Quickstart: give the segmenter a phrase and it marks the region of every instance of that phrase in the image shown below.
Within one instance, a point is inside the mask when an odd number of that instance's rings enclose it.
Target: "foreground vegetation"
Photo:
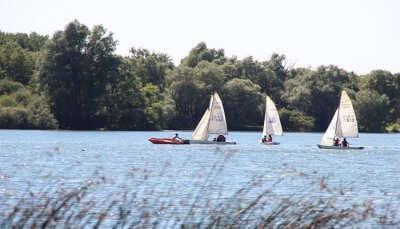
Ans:
[[[353,100],[361,131],[374,132],[400,132],[400,73],[393,73],[383,70],[374,70],[365,75],[358,75],[333,65],[310,68],[296,68],[288,65],[285,55],[273,54],[269,60],[259,61],[249,57],[241,59],[225,56],[224,50],[210,48],[204,43],[198,43],[176,67],[167,54],[151,52],[145,49],[131,48],[129,57],[115,54],[117,42],[103,26],[95,26],[91,29],[77,21],[72,21],[62,30],[55,33],[51,38],[34,33],[28,34],[19,33],[15,34],[0,32],[0,128],[77,129],[139,130],[166,129],[193,129],[201,117],[208,103],[209,94],[218,90],[223,100],[229,128],[238,130],[249,129],[262,125],[265,95],[269,95],[276,103],[280,113],[284,129],[292,131],[325,131],[338,103],[340,90],[346,89]]]
[[[274,183],[265,187],[262,179],[258,178],[251,181],[228,198],[213,194],[212,190],[220,188],[209,179],[205,179],[199,189],[190,191],[195,195],[189,196],[174,195],[178,187],[166,187],[164,193],[155,193],[152,187],[142,188],[147,185],[145,177],[141,184],[133,187],[128,191],[118,190],[112,193],[99,194],[107,181],[103,178],[96,181],[91,181],[76,189],[68,188],[53,189],[49,187],[37,192],[28,192],[26,197],[12,200],[1,197],[2,203],[0,221],[1,228],[305,228],[397,228],[400,224],[398,217],[398,207],[399,199],[392,199],[388,201],[377,200],[376,192],[365,199],[358,197],[350,187],[346,189],[336,189],[328,186],[326,178],[320,178],[313,182],[309,182],[311,177],[300,173],[298,179],[305,179],[304,190],[283,194],[276,191],[276,186],[285,182],[293,182],[293,180],[279,179]],[[379,192],[378,199],[386,194]]]

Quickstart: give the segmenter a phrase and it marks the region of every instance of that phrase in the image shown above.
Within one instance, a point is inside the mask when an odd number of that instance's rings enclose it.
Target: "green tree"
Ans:
[[[0,80],[0,128],[15,129],[15,128],[24,129],[53,129],[58,127],[58,123],[51,112],[47,100],[43,97],[32,93],[20,83],[8,80]]]
[[[249,126],[262,125],[263,121],[263,105],[265,102],[265,97],[260,92],[260,87],[249,80],[239,79],[236,78],[226,83],[222,89],[221,96],[223,101],[226,118],[228,123],[228,127],[232,129],[239,129],[244,128]]]
[[[310,70],[306,71],[302,69],[299,74],[285,82],[285,91],[283,94],[283,98],[288,105],[288,109],[302,112],[314,118],[315,122],[314,131],[324,131],[328,125],[339,103],[340,91],[346,89],[350,96],[353,96],[354,91],[358,90],[358,79],[356,75],[352,73],[349,73],[335,66],[321,66],[315,71]]]
[[[289,110],[285,108],[279,110],[280,118],[283,129],[287,131],[312,131],[314,127],[314,118],[307,115],[302,112],[294,110]]]
[[[108,83],[113,83],[118,76],[118,69],[122,59],[113,54],[116,47],[116,43],[111,33],[107,34],[106,30],[101,26],[95,26],[91,31],[84,25],[75,20],[67,25],[64,31],[60,31],[56,32],[51,40],[48,44],[42,60],[39,75],[41,85],[46,91],[51,102],[52,110],[59,121],[62,128],[83,129],[88,129],[101,128],[103,123],[103,117],[97,115]]]
[[[115,77],[113,81],[106,86],[104,97],[100,100],[101,104],[96,115],[99,117],[103,117],[103,127],[107,129],[116,130],[120,129],[127,130],[144,129],[146,119],[144,110],[146,105],[144,101],[144,95],[141,90],[142,86],[140,79],[136,76],[134,67],[126,57],[119,66],[118,77]]]
[[[190,52],[189,55],[182,60],[182,64],[192,68],[196,67],[199,62],[203,61],[214,62],[218,64],[222,64],[226,61],[225,54],[223,49],[216,50],[216,49],[208,49],[206,44],[207,43],[201,42],[195,46]]]
[[[29,35],[25,33],[9,33],[1,32],[0,30],[0,46],[2,46],[6,44],[11,42],[16,44],[21,48],[27,51],[33,52],[37,52],[41,50],[45,47],[44,46],[48,39],[48,36],[44,36],[39,34],[35,32],[30,33]]]
[[[35,67],[35,60],[33,54],[20,48],[16,43],[12,42],[8,42],[1,46],[0,47],[0,79],[8,79],[12,80],[17,81],[26,85],[28,84],[32,77]]]
[[[389,99],[386,95],[382,95],[373,90],[360,90],[356,95],[356,99],[354,105],[355,109],[357,113],[357,117],[360,131],[373,132],[380,132],[385,131],[385,128],[390,107]]]
[[[397,120],[400,115],[400,94],[398,93],[400,88],[400,79],[398,75],[394,75],[387,71],[381,70],[374,70],[369,73],[361,78],[361,87],[366,90],[371,90],[376,92],[380,95],[386,95],[390,105],[390,110],[384,114],[388,122],[393,122]]]
[[[168,94],[174,102],[175,107],[176,111],[176,117],[173,122],[172,126],[178,128],[188,128],[192,129],[196,121],[200,120],[201,114],[201,108],[205,108],[209,98],[206,92],[204,83],[198,80],[198,77],[196,77],[196,71],[192,68],[184,66],[180,66],[173,71],[169,74],[168,79],[169,89]]]
[[[152,53],[145,49],[138,49],[132,48],[130,51],[131,55],[129,59],[131,63],[134,67],[136,73],[141,79],[142,83],[146,84],[150,83],[157,86],[162,93],[166,86],[166,76],[168,71],[173,70],[174,66],[171,59],[168,55],[160,53]]]
[[[242,60],[236,62],[237,69],[240,73],[239,78],[248,79],[259,86],[260,86],[260,92],[265,93],[271,97],[278,105],[281,102],[280,95],[283,87],[283,82],[280,82],[275,72],[267,66],[268,62],[263,63],[256,61],[254,61],[252,57],[247,57]]]

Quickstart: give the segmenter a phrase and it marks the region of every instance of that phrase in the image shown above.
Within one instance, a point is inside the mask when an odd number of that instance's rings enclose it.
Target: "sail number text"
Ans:
[[[213,115],[211,118],[212,121],[223,121],[224,120],[222,115]]]
[[[355,122],[356,120],[354,116],[355,115],[350,114],[349,115],[345,115],[343,116],[343,120],[346,122]]]

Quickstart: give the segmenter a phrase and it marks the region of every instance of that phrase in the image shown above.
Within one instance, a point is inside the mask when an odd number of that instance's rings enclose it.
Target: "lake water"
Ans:
[[[207,188],[207,195],[217,198],[229,197],[237,190],[247,185],[249,181],[262,180],[255,190],[260,190],[273,187],[274,191],[282,195],[313,193],[311,187],[316,180],[325,177],[329,188],[341,189],[358,199],[391,200],[396,198],[400,189],[400,134],[360,134],[360,139],[348,139],[354,145],[365,146],[365,150],[355,151],[340,151],[319,149],[316,145],[322,137],[322,133],[286,133],[281,137],[274,137],[282,144],[275,146],[265,146],[258,143],[261,134],[257,132],[229,132],[228,141],[236,141],[238,145],[155,145],[146,140],[152,137],[171,137],[176,132],[160,132],[152,131],[144,132],[72,131],[46,131],[0,130],[0,196],[19,197],[26,195],[27,189],[36,192],[53,187],[77,187],[87,182],[98,180],[105,181],[97,198],[106,199],[111,195],[125,190],[134,191],[142,195],[159,199],[166,196],[178,199],[192,195],[203,188]],[[190,138],[191,132],[178,131],[180,137]]]

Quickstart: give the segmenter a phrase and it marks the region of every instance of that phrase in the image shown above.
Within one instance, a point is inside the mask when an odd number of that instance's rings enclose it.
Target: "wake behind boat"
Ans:
[[[236,142],[227,142],[225,137],[228,133],[225,115],[223,105],[221,100],[218,94],[214,93],[211,97],[209,106],[203,115],[200,121],[194,131],[191,140],[189,140],[189,144],[223,144],[221,145],[230,144],[236,144]],[[220,135],[212,141],[208,141],[209,134],[215,134]]]
[[[265,114],[264,121],[262,137],[261,143],[265,145],[278,145],[281,143],[277,142],[273,142],[272,140],[272,136],[279,136],[283,135],[282,127],[280,121],[279,114],[274,103],[270,98],[269,96],[266,96]]]
[[[328,127],[321,140],[321,142],[317,147],[324,149],[350,150],[361,150],[365,148],[361,146],[360,147],[350,146],[346,139],[347,138],[359,138],[358,126],[355,113],[350,98],[344,90],[341,93],[340,103]],[[339,139],[343,139],[340,144]]]

